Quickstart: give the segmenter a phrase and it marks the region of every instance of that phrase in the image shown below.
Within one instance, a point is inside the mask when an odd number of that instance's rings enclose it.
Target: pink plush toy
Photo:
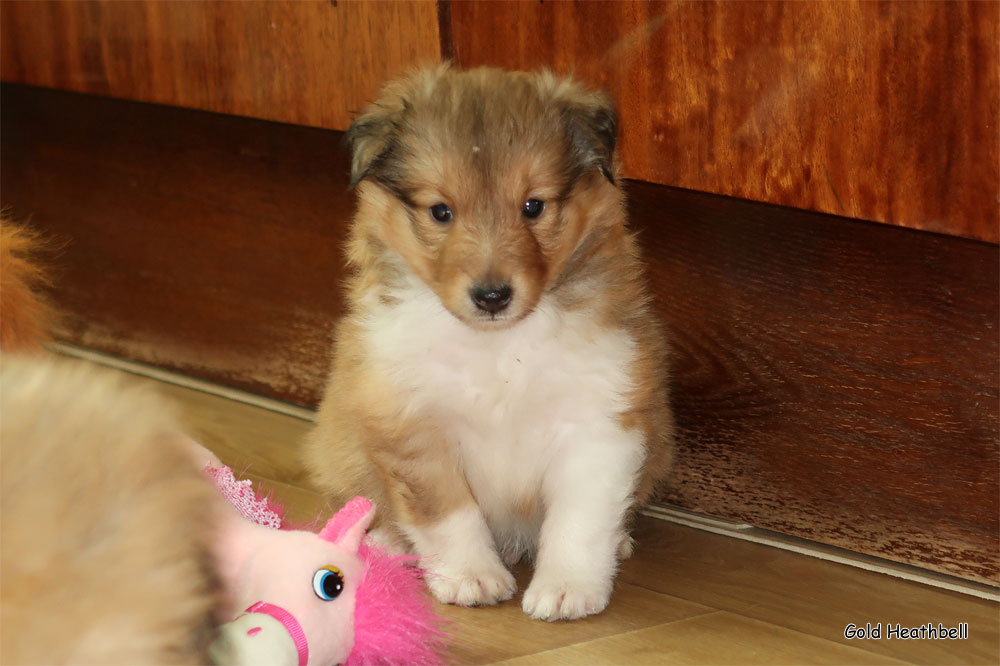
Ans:
[[[375,510],[370,500],[355,498],[334,515],[318,533],[281,529],[282,517],[272,504],[254,494],[248,481],[236,481],[228,467],[205,467],[235,511],[224,509],[217,544],[217,565],[232,602],[235,619],[222,627],[212,650],[217,664],[321,665],[346,664],[440,664],[441,633],[420,573],[407,556],[390,556],[365,536]]]

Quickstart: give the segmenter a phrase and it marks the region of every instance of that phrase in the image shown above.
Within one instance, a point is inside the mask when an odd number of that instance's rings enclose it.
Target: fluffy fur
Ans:
[[[426,666],[440,663],[445,641],[440,618],[434,614],[431,600],[427,593],[422,573],[406,555],[392,555],[366,538],[360,546],[359,555],[366,564],[366,572],[363,584],[358,588],[354,619],[355,644],[344,666],[373,666],[395,664],[408,664],[414,666]]]
[[[534,557],[535,574],[521,601],[525,613],[547,620],[576,618],[601,611],[608,604],[618,559],[632,552],[626,528],[630,513],[648,498],[667,471],[671,456],[672,424],[665,373],[666,345],[650,308],[637,244],[625,224],[624,196],[614,152],[616,112],[604,96],[547,73],[512,73],[491,69],[460,71],[445,66],[417,73],[387,86],[379,100],[360,115],[347,134],[353,150],[352,179],[358,190],[358,209],[352,228],[347,259],[355,271],[347,286],[348,314],[337,326],[332,373],[314,430],[305,444],[306,463],[317,486],[341,502],[358,493],[378,499],[390,528],[407,541],[430,572],[429,585],[441,601],[466,605],[491,604],[512,597],[516,585],[507,567],[526,555]]]
[[[70,361],[15,358],[5,351],[0,372],[0,507],[0,662],[7,664],[140,664],[207,663],[207,647],[215,624],[214,607],[220,593],[211,566],[206,506],[216,500],[215,491],[196,468],[168,407],[156,396],[112,374]]]
[[[37,234],[4,218],[0,218],[0,351],[38,351],[47,337],[47,331],[53,319],[51,308],[41,294],[39,289],[47,283],[47,278],[36,257],[45,245]]]

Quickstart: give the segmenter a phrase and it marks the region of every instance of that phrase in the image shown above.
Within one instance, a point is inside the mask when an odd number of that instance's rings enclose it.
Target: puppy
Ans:
[[[48,329],[55,319],[51,307],[41,290],[49,281],[45,271],[38,261],[37,256],[50,248],[39,234],[0,215],[0,351],[41,352],[43,342],[48,341]]]
[[[117,376],[84,364],[53,359],[16,357],[5,351],[0,372],[0,501],[0,662],[7,664],[155,664],[206,663],[222,594],[212,561],[210,508],[218,505],[218,494],[195,464],[170,408],[158,396]]]
[[[669,467],[673,429],[665,371],[667,347],[650,307],[639,250],[625,223],[625,201],[615,154],[616,114],[607,97],[549,73],[512,73],[486,68],[462,71],[443,66],[388,84],[379,100],[357,118],[346,135],[353,151],[351,178],[359,197],[347,254],[354,273],[347,285],[348,314],[337,326],[332,373],[312,432],[305,443],[306,464],[316,485],[340,501],[357,493],[374,497],[431,574],[428,582],[440,601],[465,605],[493,604],[512,597],[516,583],[507,568],[527,554],[534,559],[534,576],[523,596],[522,609],[536,619],[573,619],[602,611],[609,601],[618,560],[632,552],[626,527],[631,512],[647,500]]]

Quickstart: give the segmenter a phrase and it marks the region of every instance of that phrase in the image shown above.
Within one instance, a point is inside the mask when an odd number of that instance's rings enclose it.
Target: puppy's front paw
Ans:
[[[472,504],[457,510],[444,518],[428,525],[402,525],[420,557],[421,566],[427,571],[426,581],[433,594],[442,602],[465,606],[492,605],[511,598],[516,590],[515,580],[502,563],[496,551],[492,536],[478,507]]]
[[[498,563],[465,570],[455,570],[445,567],[432,569],[427,576],[427,583],[434,596],[441,602],[463,606],[493,605],[511,598],[516,590],[516,583],[511,573]]]
[[[549,621],[577,619],[603,611],[609,602],[612,586],[611,581],[586,581],[555,579],[548,577],[541,577],[537,574],[525,592],[522,602],[522,610],[533,618]]]

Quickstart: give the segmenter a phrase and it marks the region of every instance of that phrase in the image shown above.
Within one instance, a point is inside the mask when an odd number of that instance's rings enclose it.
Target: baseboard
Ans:
[[[314,420],[315,411],[303,407],[191,376],[164,369],[148,364],[122,358],[98,351],[63,342],[56,341],[45,345],[51,350],[60,354],[110,368],[177,386],[206,393],[310,422]]]
[[[745,524],[707,516],[660,503],[655,503],[646,507],[641,513],[646,516],[716,534],[759,544],[902,579],[993,601],[1000,601],[1000,588],[994,587],[921,568],[867,555],[758,528]]]

